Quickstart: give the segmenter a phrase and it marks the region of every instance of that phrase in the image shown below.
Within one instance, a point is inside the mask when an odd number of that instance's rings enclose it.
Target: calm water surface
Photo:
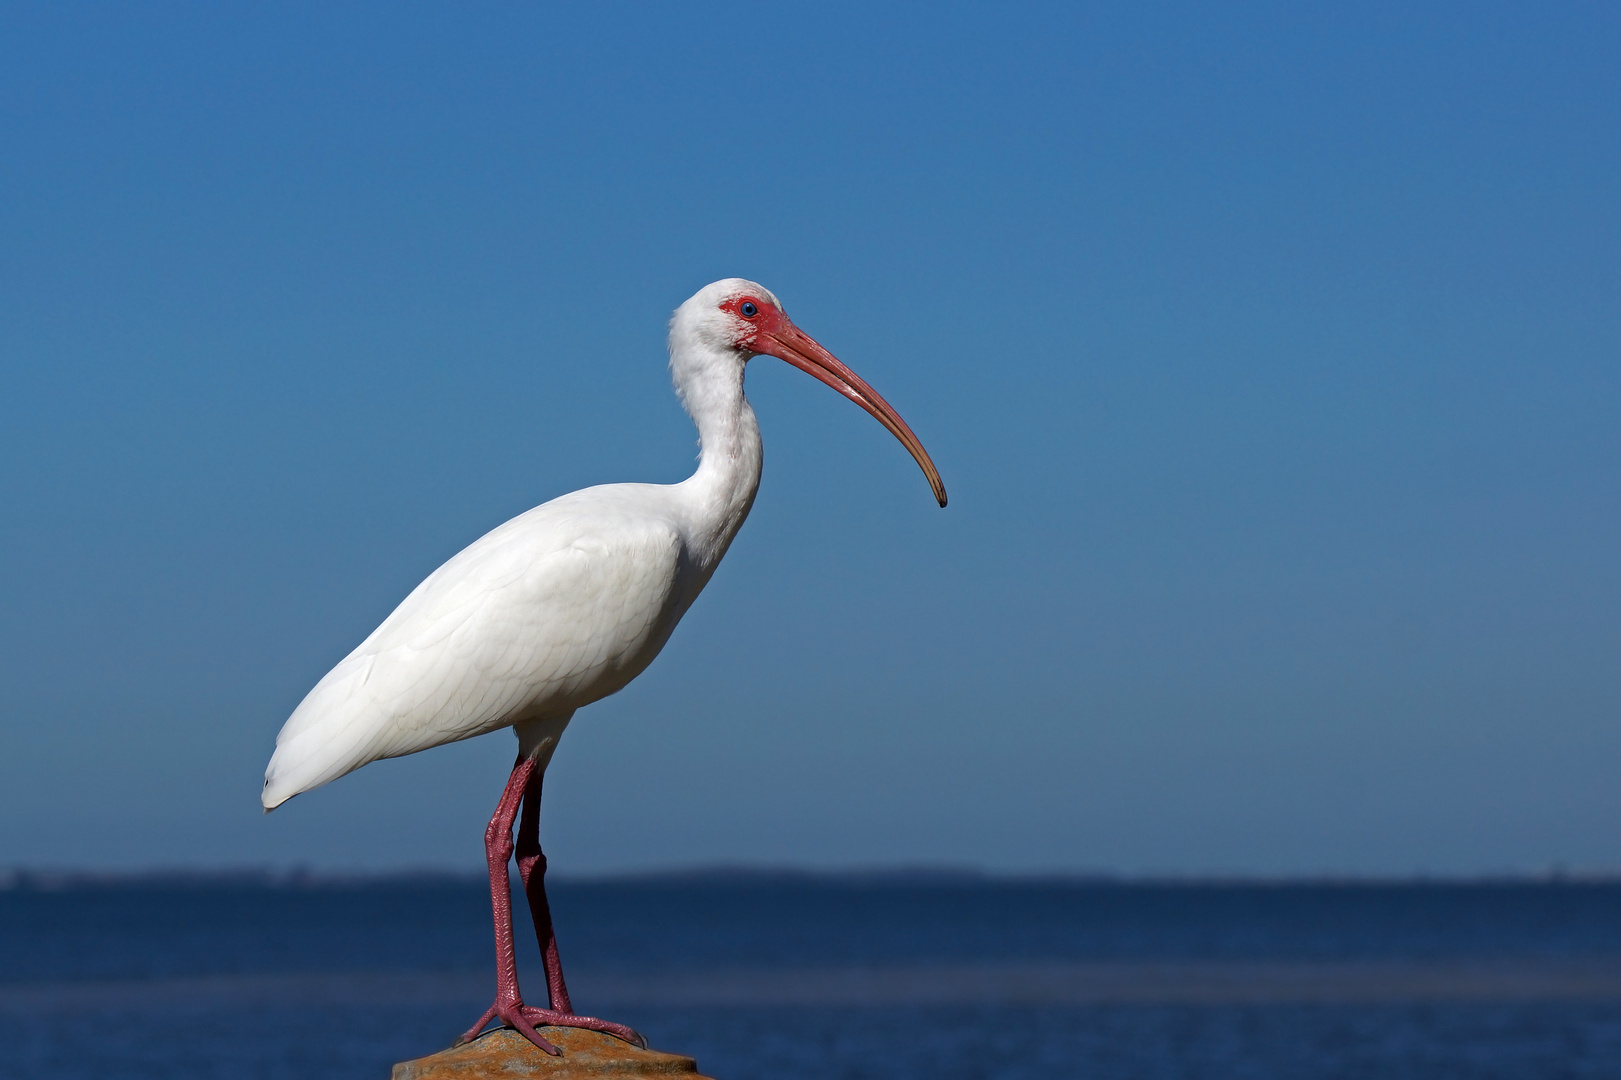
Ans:
[[[1171,885],[739,878],[557,884],[553,891],[561,944],[577,1008],[636,1025],[657,1047],[689,1054],[719,1080],[1066,1078],[1621,1077],[1621,884],[1517,883],[1466,885]],[[0,1078],[386,1078],[391,1062],[440,1050],[488,1004],[492,988],[487,896],[475,881],[421,880],[315,885],[256,881],[55,886],[24,880],[0,892]],[[531,944],[528,986],[541,985]]]

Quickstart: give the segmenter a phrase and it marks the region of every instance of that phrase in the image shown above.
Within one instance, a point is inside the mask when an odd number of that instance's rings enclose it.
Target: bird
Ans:
[[[261,799],[266,812],[369,763],[511,728],[517,736],[518,755],[484,835],[496,948],[496,998],[457,1044],[469,1042],[498,1020],[550,1055],[561,1052],[536,1029],[547,1025],[593,1029],[645,1047],[645,1039],[626,1025],[574,1013],[566,987],[544,886],[546,863],[538,838],[543,775],[575,711],[619,691],[650,665],[711,577],[752,508],[764,460],[759,425],[744,392],[745,367],[755,356],[773,356],[815,377],[865,410],[897,438],[920,466],[940,507],[948,502],[940,474],[916,435],[884,397],[792,322],[776,295],[751,280],[731,278],[708,284],[676,309],[669,324],[668,349],[672,385],[699,433],[698,466],[690,478],[671,485],[631,483],[594,486],[557,497],[510,520],[470,544],[419,583],[382,623],[308,692],[280,729],[265,775]],[[524,1002],[516,970],[509,862],[515,857],[542,956],[549,1000],[546,1009]]]

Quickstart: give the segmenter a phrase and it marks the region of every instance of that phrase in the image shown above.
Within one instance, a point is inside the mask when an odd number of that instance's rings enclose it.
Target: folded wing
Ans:
[[[284,725],[266,774],[263,802],[268,809],[380,758],[399,756],[492,731],[522,720],[569,711],[618,690],[652,661],[679,617],[680,534],[661,518],[594,508],[582,491],[521,515],[475,542],[425,579],[373,633],[314,687]]]

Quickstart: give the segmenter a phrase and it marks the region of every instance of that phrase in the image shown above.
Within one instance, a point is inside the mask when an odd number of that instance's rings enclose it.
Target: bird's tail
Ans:
[[[378,752],[380,725],[376,722],[375,707],[365,695],[357,692],[365,684],[368,664],[346,660],[320,681],[293,712],[278,735],[275,750],[267,767],[261,800],[267,811],[302,793],[324,785],[386,754]]]
[[[342,731],[335,737],[321,738],[322,732],[307,732],[278,746],[267,767],[261,801],[267,812],[276,808],[292,797],[324,785],[374,760],[378,756],[367,752],[358,739],[344,738]]]

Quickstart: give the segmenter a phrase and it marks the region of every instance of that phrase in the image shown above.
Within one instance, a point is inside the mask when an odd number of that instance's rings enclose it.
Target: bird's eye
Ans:
[[[753,301],[744,301],[740,306],[739,310],[744,317],[752,319],[758,314],[758,307]]]

